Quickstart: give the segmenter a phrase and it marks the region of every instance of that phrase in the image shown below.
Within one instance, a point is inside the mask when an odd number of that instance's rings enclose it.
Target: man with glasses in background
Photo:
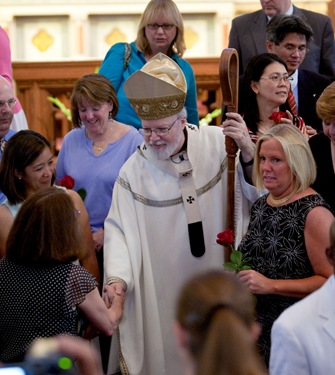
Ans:
[[[108,305],[115,294],[126,293],[125,305],[118,338],[120,365],[123,374],[144,375],[163,375],[182,374],[182,369],[173,335],[174,306],[179,289],[186,279],[195,273],[213,268],[221,269],[224,261],[222,248],[216,244],[217,234],[227,228],[226,215],[227,203],[227,161],[224,136],[221,128],[214,126],[198,126],[187,124],[184,105],[187,90],[185,77],[180,67],[166,55],[159,53],[126,81],[124,88],[129,101],[141,119],[144,141],[137,151],[129,158],[121,169],[113,194],[113,202],[105,223],[104,271],[107,284],[104,288],[105,301]],[[255,189],[243,181],[243,171],[236,172],[235,195],[235,240],[239,242],[248,222],[249,203],[244,194],[255,193]],[[117,369],[112,368],[108,373],[115,373]],[[116,342],[113,336],[112,349]],[[255,194],[250,199],[259,197]]]
[[[13,120],[14,112],[14,108],[16,101],[12,88],[9,82],[2,76],[0,76],[0,161],[2,156],[5,145],[8,140],[16,131],[9,128]],[[5,200],[6,196],[0,191],[0,204]]]
[[[329,78],[314,72],[300,68],[308,52],[310,41],[313,36],[313,30],[303,19],[295,15],[275,15],[269,22],[266,27],[266,47],[268,52],[276,54],[286,63],[288,72],[290,77],[291,87],[294,97],[296,108],[296,113],[305,120],[307,132],[310,136],[322,131],[322,121],[318,117],[316,113],[316,102],[323,91],[331,82]]]
[[[306,56],[302,65],[302,69],[306,69],[331,77],[335,77],[335,49],[334,32],[331,19],[327,16],[319,13],[299,8],[292,4],[291,0],[260,0],[262,9],[255,12],[242,15],[233,19],[229,37],[229,47],[236,49],[239,55],[240,69],[240,74],[243,74],[250,59],[255,55],[266,52],[266,38],[265,31],[268,21],[277,14],[296,15],[300,17],[311,26],[314,33],[313,39],[309,46],[310,51]]]

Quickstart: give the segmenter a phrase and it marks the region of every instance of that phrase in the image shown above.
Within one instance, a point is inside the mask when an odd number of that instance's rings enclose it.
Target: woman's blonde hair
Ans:
[[[259,167],[260,165],[260,158],[259,154],[263,142],[273,139],[277,140],[282,147],[286,160],[291,172],[292,181],[295,183],[294,192],[301,192],[311,185],[315,181],[316,175],[316,165],[311,151],[308,142],[302,133],[295,126],[284,124],[273,126],[266,134],[261,136],[257,142],[255,152],[255,158],[253,168],[253,181],[257,189],[261,190],[264,189],[263,179],[260,173]]]
[[[255,321],[255,300],[253,296],[236,277],[236,275],[229,272],[216,270],[197,275],[185,283],[180,293],[177,305],[176,319],[188,335],[188,349],[195,361],[196,375],[231,375],[261,375],[263,371],[256,348],[256,339],[252,334],[252,326]]]
[[[325,88],[323,92],[320,96],[316,103],[316,111],[319,118],[324,122],[326,122],[332,119],[335,119],[335,82],[332,82],[330,85]]]
[[[177,30],[176,36],[171,44],[167,54],[170,58],[176,52],[181,58],[185,52],[186,48],[184,37],[184,28],[182,15],[173,0],[151,0],[148,4],[141,17],[138,28],[136,43],[137,48],[145,54],[151,54],[152,52],[150,45],[145,34],[145,27],[149,24],[155,24],[158,16],[162,14],[166,17],[167,23],[176,26]]]

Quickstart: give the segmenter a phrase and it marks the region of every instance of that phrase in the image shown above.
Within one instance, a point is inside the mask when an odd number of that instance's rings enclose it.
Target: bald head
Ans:
[[[0,139],[4,137],[8,132],[13,119],[14,113],[15,98],[13,90],[9,82],[2,76],[0,76]]]
[[[0,87],[1,91],[2,89],[7,87],[8,88],[11,90],[12,90],[11,84],[10,83],[6,78],[1,75],[0,76]]]

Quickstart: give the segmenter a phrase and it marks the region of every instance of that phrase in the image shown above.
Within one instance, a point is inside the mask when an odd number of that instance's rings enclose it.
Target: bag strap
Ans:
[[[126,70],[129,64],[131,55],[131,47],[129,43],[125,43],[125,47],[124,58],[123,70]]]

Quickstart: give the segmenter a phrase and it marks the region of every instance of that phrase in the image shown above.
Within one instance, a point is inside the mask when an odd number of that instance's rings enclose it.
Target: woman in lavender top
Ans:
[[[90,74],[82,77],[76,83],[71,98],[71,111],[74,128],[65,137],[56,163],[56,181],[58,185],[62,179],[69,174],[74,180],[74,190],[84,189],[87,193],[84,202],[88,213],[96,251],[100,254],[103,245],[104,231],[104,221],[108,213],[111,203],[114,184],[118,176],[120,168],[142,142],[142,137],[134,127],[119,122],[114,119],[118,109],[118,102],[114,88],[107,78],[99,74]]]

